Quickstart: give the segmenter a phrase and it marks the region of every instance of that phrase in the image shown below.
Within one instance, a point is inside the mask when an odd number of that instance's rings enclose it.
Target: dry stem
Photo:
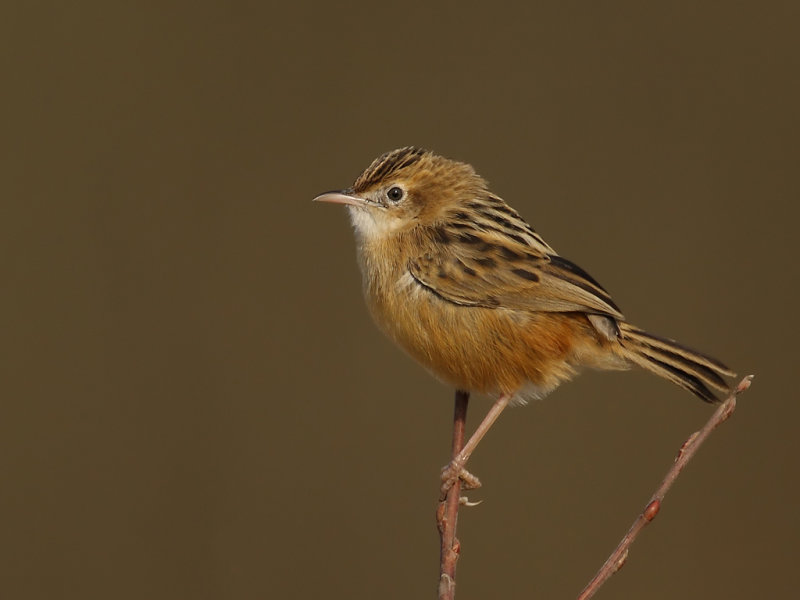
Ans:
[[[577,600],[589,600],[603,584],[608,579],[623,566],[627,558],[630,546],[642,530],[659,512],[662,500],[671,487],[682,470],[695,454],[699,448],[712,431],[727,419],[734,412],[736,405],[736,396],[750,387],[753,375],[744,378],[714,413],[701,430],[692,434],[682,446],[677,455],[673,464],[641,514],[636,519],[628,532],[594,577],[579,595]]]
[[[437,508],[437,522],[441,540],[439,596],[439,600],[453,600],[455,593],[455,579],[456,565],[460,550],[460,543],[456,537],[456,529],[461,487],[461,478],[456,478],[455,482]],[[452,447],[452,460],[458,456],[464,444],[466,415],[469,396],[469,392],[456,391],[455,396],[454,421]]]

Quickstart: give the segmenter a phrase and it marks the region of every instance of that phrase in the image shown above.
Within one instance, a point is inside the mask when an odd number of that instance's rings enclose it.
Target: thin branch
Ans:
[[[438,596],[440,600],[453,600],[455,595],[455,579],[456,565],[460,551],[460,543],[456,536],[456,531],[458,511],[460,501],[461,479],[457,478],[448,491],[444,499],[440,501],[437,510],[437,521],[441,542],[440,565],[440,576]],[[452,448],[452,459],[456,458],[462,450],[464,443],[466,416],[469,397],[469,392],[456,391],[455,396],[454,418]]]
[[[686,465],[692,458],[711,432],[727,419],[734,412],[736,405],[736,397],[750,387],[753,375],[745,377],[718,408],[707,422],[701,429],[690,436],[680,449],[673,464],[641,514],[636,519],[628,532],[594,577],[579,595],[577,600],[589,600],[605,582],[624,565],[631,545],[641,531],[659,512],[662,500]]]

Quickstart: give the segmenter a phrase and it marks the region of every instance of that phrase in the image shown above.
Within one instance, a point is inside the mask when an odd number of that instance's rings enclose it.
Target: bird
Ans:
[[[483,394],[495,399],[492,407],[458,455],[442,470],[443,492],[457,479],[474,480],[464,467],[474,449],[506,407],[546,396],[585,367],[611,371],[637,365],[682,387],[706,402],[716,402],[731,389],[726,379],[736,374],[716,359],[630,324],[605,288],[582,268],[557,253],[510,205],[490,190],[488,182],[470,165],[413,145],[384,153],[373,161],[356,179],[351,187],[320,194],[314,201],[346,205],[353,226],[366,303],[376,324],[387,336],[436,377],[462,392]]]

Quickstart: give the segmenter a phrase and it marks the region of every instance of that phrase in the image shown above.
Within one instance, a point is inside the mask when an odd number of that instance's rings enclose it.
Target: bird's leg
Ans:
[[[479,443],[509,403],[511,395],[505,394],[497,399],[475,431],[456,457],[443,469],[441,477],[442,481],[441,495],[443,499],[458,478],[462,480],[466,489],[481,487],[480,480],[463,468]]]

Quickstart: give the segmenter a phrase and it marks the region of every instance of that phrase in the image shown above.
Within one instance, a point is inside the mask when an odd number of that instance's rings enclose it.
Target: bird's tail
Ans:
[[[619,340],[625,357],[630,361],[688,390],[706,402],[719,402],[716,392],[727,394],[731,388],[724,378],[736,376],[729,368],[717,360],[681,345],[675,341],[650,334],[627,323],[619,322],[620,334]]]

